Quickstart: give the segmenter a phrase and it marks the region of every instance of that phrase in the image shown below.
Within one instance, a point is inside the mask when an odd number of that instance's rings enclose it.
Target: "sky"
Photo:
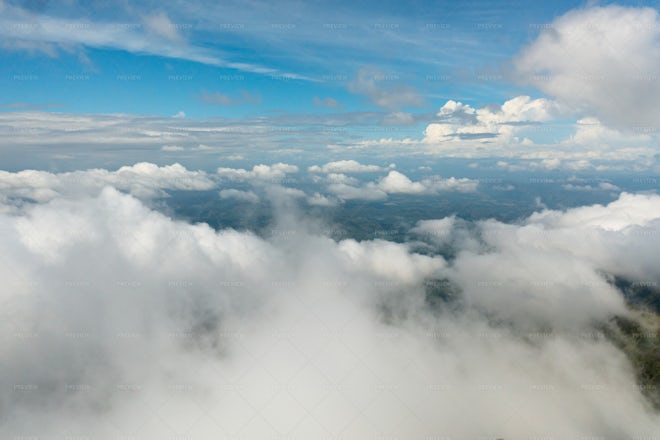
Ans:
[[[110,8],[106,2],[5,2],[3,8],[3,56],[7,57],[2,71],[8,94],[3,96],[5,104],[22,103],[33,105],[58,104],[67,112],[102,113],[132,113],[168,116],[183,112],[192,117],[256,115],[279,111],[319,114],[340,110],[351,112],[386,109],[429,113],[450,98],[479,106],[503,100],[526,88],[511,83],[505,63],[555,18],[578,5],[563,2],[541,3],[530,6],[523,2],[419,2],[404,6],[396,2],[375,3],[369,2],[287,2],[273,6],[266,2],[252,2],[247,9],[243,2],[118,2]]]
[[[579,160],[606,159],[625,169],[657,170],[658,102],[660,94],[657,2],[417,2],[403,6],[397,2],[284,2],[275,7],[265,2],[166,2],[57,2],[41,1],[17,2],[0,2],[2,122],[0,133],[5,144],[34,146],[36,150],[9,155],[4,147],[1,153],[6,168],[75,169],[83,163],[45,146],[44,139],[59,140],[65,150],[73,143],[97,144],[108,137],[104,130],[115,124],[122,134],[141,126],[123,140],[123,148],[154,162],[185,162],[187,155],[158,150],[163,147],[194,148],[203,145],[216,150],[213,159],[218,162],[232,155],[255,156],[251,161],[263,160],[272,151],[291,149],[300,157],[308,154],[336,159],[350,156],[509,157],[517,159]],[[77,153],[84,158],[94,146],[89,144]],[[76,130],[57,128],[71,124],[76,119]],[[239,144],[225,132],[244,137]],[[131,145],[141,136],[142,148]],[[190,126],[213,128],[203,132]]]
[[[449,1],[174,1],[0,0],[0,429],[0,438],[57,440],[378,439],[652,439],[660,430],[657,364],[660,227],[660,4],[656,1],[607,2]]]

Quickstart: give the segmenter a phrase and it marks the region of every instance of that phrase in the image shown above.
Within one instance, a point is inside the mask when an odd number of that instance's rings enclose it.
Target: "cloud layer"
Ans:
[[[176,221],[150,209],[133,196],[107,187],[0,210],[0,240],[4,249],[0,270],[3,281],[0,351],[3,362],[0,431],[3,436],[87,436],[97,438],[136,436],[144,439],[178,437],[201,439],[238,437],[343,438],[408,438],[647,437],[658,431],[658,421],[641,394],[627,358],[592,326],[616,314],[628,314],[619,293],[607,282],[607,273],[648,280],[660,277],[651,257],[660,229],[660,196],[624,194],[611,205],[539,212],[518,225],[487,221],[472,225],[454,217],[420,223],[413,232],[420,242],[333,240],[324,236],[325,221],[297,216],[295,196],[274,188],[270,194],[283,209],[266,240],[253,234]]]
[[[162,190],[206,190],[211,189],[217,184],[201,171],[190,171],[179,164],[175,164],[161,167],[151,163],[144,162],[129,166],[124,166],[115,171],[110,171],[103,169],[97,169],[60,173],[52,173],[44,171],[26,170],[15,173],[0,171],[0,188],[2,192],[0,200],[24,198],[40,202],[50,200],[63,194],[67,195],[97,192],[107,185],[126,191],[140,198],[150,198],[166,195]]]

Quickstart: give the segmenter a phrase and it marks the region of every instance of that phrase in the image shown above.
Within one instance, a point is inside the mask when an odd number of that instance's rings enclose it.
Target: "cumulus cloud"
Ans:
[[[216,185],[204,171],[190,171],[178,163],[161,167],[151,163],[142,162],[131,166],[124,166],[115,171],[110,171],[103,169],[96,169],[59,173],[52,173],[44,171],[26,170],[15,173],[0,171],[0,187],[3,191],[0,200],[25,198],[41,202],[50,200],[60,195],[69,195],[84,192],[97,192],[105,186],[110,185],[142,198],[151,198],[165,195],[164,190],[206,190],[211,189]]]
[[[657,127],[660,111],[657,103],[660,99],[660,82],[658,78],[658,67],[660,63],[660,48],[657,43],[660,36],[660,19],[656,9],[610,5],[602,7],[590,7],[572,10],[554,21],[526,48],[516,57],[515,66],[522,80],[565,103],[580,110],[587,116],[596,116],[610,126],[627,129],[647,127]]]
[[[261,164],[253,166],[252,170],[241,169],[225,167],[219,167],[217,170],[217,174],[221,177],[233,180],[240,180],[242,181],[249,180],[257,182],[260,181],[279,181],[286,177],[287,174],[298,173],[298,166],[282,163],[276,163],[272,165]]]
[[[315,165],[309,167],[308,171],[315,173],[350,173],[373,172],[383,171],[385,168],[375,165],[364,165],[354,160],[340,160],[338,161],[329,162],[321,166]],[[390,167],[394,167],[393,163]]]
[[[442,122],[430,123],[425,130],[425,141],[429,143],[466,140],[488,142],[497,139],[511,141],[521,126],[547,121],[559,115],[562,111],[557,103],[544,98],[532,99],[525,95],[512,98],[501,105],[487,106],[477,109],[465,104],[451,100],[447,101],[436,115]]]
[[[541,122],[556,118],[562,114],[563,110],[558,103],[544,98],[532,99],[528,96],[523,95],[512,98],[500,106],[490,106],[482,108],[476,111],[476,118],[478,122],[485,124],[520,123]]]
[[[312,206],[329,207],[333,207],[337,205],[337,201],[323,195],[317,192],[312,195],[306,198],[307,203]]]
[[[475,302],[504,318],[524,322],[521,312],[536,323],[552,321],[553,326],[586,324],[593,320],[603,319],[610,313],[625,314],[621,297],[602,274],[616,275],[639,280],[658,280],[660,271],[648,260],[657,244],[656,239],[660,225],[660,195],[637,195],[622,193],[618,199],[606,206],[597,205],[575,208],[565,212],[548,210],[533,214],[522,226],[508,225],[493,221],[480,222],[481,234],[489,250],[485,252],[466,252],[457,257],[455,265],[457,276],[472,286],[466,285],[465,293]],[[508,304],[507,295],[517,295],[517,291],[525,291],[529,302],[526,306]],[[495,259],[502,265],[508,269],[501,272],[492,265]],[[482,282],[481,286],[469,276],[477,272]],[[560,311],[570,301],[572,310]]]
[[[476,190],[479,184],[478,180],[466,178],[458,178],[454,177],[444,178],[436,176],[421,181],[426,186],[428,191],[432,193],[447,191],[472,192]]]
[[[573,227],[579,225],[583,225],[594,228],[612,231],[621,231],[630,227],[644,227],[652,224],[660,215],[660,195],[638,195],[627,193],[622,193],[619,199],[605,206],[597,205],[575,208],[565,213],[558,211],[545,211],[532,215],[530,219],[548,226],[556,226]]]
[[[451,216],[440,219],[426,220],[419,221],[415,227],[411,229],[411,233],[424,236],[432,241],[435,245],[441,245],[449,243],[455,231],[456,216]]]
[[[343,183],[333,183],[327,186],[327,190],[341,200],[381,200],[387,198],[387,193],[378,187],[372,182],[368,182],[367,184],[360,186],[355,186],[351,184]]]
[[[611,169],[615,167],[636,170],[654,170],[656,152],[654,146],[655,130],[652,126],[638,127],[633,132],[610,127],[593,117],[581,117],[574,125],[574,132],[568,135],[562,134],[560,140],[550,139],[549,134],[565,131],[565,123],[559,121],[574,117],[579,111],[559,99],[535,98],[523,95],[515,97],[500,104],[488,105],[478,108],[452,100],[447,101],[436,114],[437,120],[426,126],[423,138],[419,141],[412,139],[384,139],[356,143],[355,148],[383,148],[403,154],[420,148],[431,154],[459,158],[494,157],[508,163],[512,158],[514,162],[522,160],[527,162],[511,164],[511,169],[523,169],[536,163],[543,167],[552,163],[561,163],[562,168],[597,161],[602,162],[592,167],[597,170]]]
[[[516,226],[490,220],[469,227],[454,217],[418,224],[417,232],[452,238],[456,251],[449,261],[433,252],[415,253],[411,244],[383,241],[331,240],[314,220],[283,216],[266,239],[249,233],[175,221],[144,206],[138,199],[108,187],[99,192],[23,206],[11,215],[0,213],[0,242],[3,248],[2,291],[0,407],[4,416],[0,424],[2,437],[81,435],[100,438],[137,435],[147,440],[173,436],[198,438],[239,437],[453,438],[545,436],[647,437],[658,431],[658,420],[642,396],[627,358],[590,324],[627,311],[602,271],[650,277],[659,275],[649,252],[658,251],[647,235],[660,232],[659,196],[626,194],[609,205],[537,213]],[[443,295],[458,287],[459,302],[429,302],[429,290]]]
[[[444,191],[453,190],[467,192],[475,191],[478,185],[478,181],[466,178],[458,178],[452,177],[444,179],[438,176],[433,176],[418,182],[413,182],[405,175],[392,169],[387,176],[378,181],[378,187],[388,193],[435,193],[439,191]]]
[[[478,185],[478,181],[466,178],[443,178],[439,176],[434,176],[415,182],[402,173],[391,169],[388,174],[376,181],[368,182],[362,185],[357,185],[357,180],[341,174],[329,174],[327,180],[333,182],[327,186],[327,190],[342,200],[350,200],[354,199],[373,200],[386,199],[388,194],[435,194],[442,191],[453,191],[470,192],[475,191]]]
[[[569,183],[562,185],[562,189],[563,188],[570,191],[613,191],[618,192],[622,189],[608,182],[599,182],[598,185],[584,185]]]
[[[648,130],[640,130],[635,133],[626,132],[613,128],[605,126],[601,121],[593,117],[585,117],[576,121],[574,134],[563,142],[564,144],[582,146],[587,146],[594,149],[602,149],[614,146],[618,146],[622,154],[626,153],[631,154],[640,155],[644,153],[642,148],[636,148],[634,146],[652,142],[652,131]]]
[[[407,176],[397,171],[393,170],[388,173],[388,175],[380,180],[378,184],[379,188],[388,193],[420,193],[425,191],[426,187],[420,182],[412,182]]]
[[[329,183],[338,183],[350,185],[358,185],[359,181],[357,178],[348,176],[348,175],[341,173],[330,173],[325,176],[325,181]]]
[[[621,295],[608,282],[607,276],[613,275],[640,280],[658,280],[660,272],[648,259],[656,246],[660,225],[660,196],[622,193],[618,199],[606,206],[598,205],[580,207],[562,211],[544,209],[532,215],[520,225],[512,225],[490,220],[478,222],[476,232],[452,217],[421,222],[411,231],[440,246],[449,244],[462,250],[453,261],[448,276],[458,282],[470,302],[493,313],[501,319],[508,319],[522,325],[528,319],[536,325],[564,326],[587,325],[593,320],[602,320],[612,314],[626,314]],[[522,293],[528,303],[524,305],[511,299]],[[560,311],[569,302],[574,309]],[[604,184],[600,189],[613,189],[612,184]]]

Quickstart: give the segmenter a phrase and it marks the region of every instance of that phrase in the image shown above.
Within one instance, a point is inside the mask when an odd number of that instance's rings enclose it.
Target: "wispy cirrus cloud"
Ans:
[[[314,105],[318,107],[323,107],[331,109],[339,110],[343,110],[343,105],[334,98],[330,97],[322,98],[315,96],[313,100]]]
[[[41,52],[53,57],[61,50],[69,51],[86,47],[125,50],[132,53],[154,55],[170,58],[186,60],[214,66],[267,75],[285,75],[291,79],[305,79],[294,73],[283,72],[277,69],[239,61],[231,61],[216,51],[201,47],[189,42],[185,35],[192,27],[189,23],[174,23],[165,12],[149,13],[141,17],[141,21],[132,23],[104,21],[95,21],[87,19],[66,18],[30,12],[22,8],[6,4],[0,10],[0,35],[3,39],[2,47],[7,50],[24,50]]]
[[[419,107],[424,105],[424,99],[417,89],[409,85],[402,82],[397,75],[391,74],[386,74],[379,69],[374,67],[361,67],[357,72],[356,77],[347,85],[350,92],[366,96],[372,103],[378,107],[390,110],[395,110],[407,107]]]

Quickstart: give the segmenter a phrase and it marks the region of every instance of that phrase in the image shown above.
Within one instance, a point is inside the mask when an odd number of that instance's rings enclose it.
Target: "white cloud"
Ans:
[[[570,183],[562,185],[562,189],[563,188],[570,191],[613,191],[618,192],[622,190],[618,187],[608,182],[599,182],[597,186],[587,185],[582,185]]]
[[[466,178],[458,178],[452,177],[446,178],[442,178],[438,176],[432,176],[421,181],[417,182],[413,182],[406,175],[393,170],[378,182],[378,187],[388,193],[399,193],[420,194],[418,193],[433,194],[442,191],[454,191],[470,192],[475,191],[478,185],[478,181]]]
[[[265,153],[274,162],[291,160],[291,156],[304,161],[318,159],[310,145],[345,154],[349,150],[358,150],[361,154],[395,161],[397,157],[425,154],[462,158],[495,157],[505,161],[558,159],[567,164],[588,161],[597,169],[628,169],[651,172],[657,169],[655,138],[653,132],[641,131],[634,135],[607,128],[589,118],[583,118],[575,127],[575,135],[547,143],[535,138],[533,133],[549,133],[554,127],[541,125],[549,122],[491,124],[492,130],[482,123],[462,122],[456,113],[448,113],[427,128],[427,137],[420,139],[398,139],[390,138],[356,141],[344,139],[331,146],[320,140],[328,133],[319,127],[301,124],[294,129],[280,115],[276,118],[218,119],[161,118],[124,115],[95,115],[37,112],[0,112],[0,137],[11,138],[12,144],[0,145],[0,154],[5,154],[5,167],[11,168],[30,161],[40,167],[48,167],[56,149],[59,160],[66,159],[66,168],[96,166],[98,154],[103,154],[106,166],[120,166],[128,156],[137,161],[152,161],[164,145],[180,147],[190,153],[177,158],[190,167],[204,167],[209,161],[194,153],[206,153],[198,145],[209,146],[227,159],[242,157],[249,162],[263,161]],[[322,164],[312,166],[310,172],[320,172]],[[526,142],[528,136],[534,137],[534,143]],[[558,123],[565,132],[567,123]],[[291,135],[279,136],[283,131]],[[378,165],[366,164],[370,168]]]
[[[381,200],[387,198],[387,193],[380,189],[373,183],[370,182],[365,185],[359,186],[355,186],[343,183],[335,183],[328,185],[326,189],[332,194],[342,200],[352,200],[356,199],[361,200]]]
[[[185,148],[180,146],[174,145],[168,145],[161,147],[161,151],[171,152],[190,151],[195,151],[199,152],[208,151],[212,151],[215,149],[212,147],[204,144],[200,144],[194,147]]]
[[[486,106],[476,110],[469,106],[452,100],[446,102],[437,114],[441,122],[429,124],[425,131],[425,141],[431,143],[466,140],[473,142],[490,142],[494,140],[513,141],[516,133],[522,126],[547,121],[561,114],[562,111],[557,103],[544,98],[532,99],[525,95],[512,98],[500,106]]]
[[[59,173],[52,173],[44,171],[26,170],[15,173],[0,171],[0,187],[3,191],[2,200],[21,198],[26,198],[41,202],[50,200],[60,195],[73,195],[83,193],[93,194],[101,190],[104,186],[109,185],[142,198],[148,198],[164,196],[163,190],[205,190],[212,189],[216,185],[204,171],[190,171],[178,163],[161,167],[151,163],[142,162],[131,166],[124,166],[115,171],[100,169]]]
[[[474,121],[476,120],[475,116],[476,112],[471,106],[452,100],[448,100],[441,108],[438,112],[436,116],[442,117],[446,117],[455,119],[470,120]]]
[[[632,146],[642,143],[649,143],[652,139],[651,132],[643,130],[636,133],[625,133],[619,130],[605,126],[597,118],[589,117],[577,120],[575,126],[575,133],[568,139],[564,141],[565,144],[583,146],[587,146],[591,148],[603,149],[609,147],[615,146],[624,152]]]
[[[354,160],[340,160],[338,161],[329,162],[321,166],[315,165],[309,167],[307,171],[317,173],[350,173],[373,172],[383,171],[385,168],[375,165],[364,165]],[[392,168],[394,165],[390,165]]]
[[[436,245],[444,245],[450,243],[452,240],[452,236],[455,232],[456,216],[451,216],[440,219],[426,220],[419,221],[415,227],[410,231],[415,234],[425,236]]]
[[[511,320],[522,326],[586,327],[594,320],[607,320],[611,314],[627,314],[621,294],[607,282],[608,276],[616,275],[635,280],[658,280],[660,271],[651,261],[660,228],[660,195],[637,195],[622,193],[618,199],[606,206],[597,205],[574,208],[567,211],[544,210],[531,216],[520,225],[506,224],[492,220],[478,222],[477,232],[456,223],[453,218],[420,222],[413,231],[436,245],[450,244],[462,250],[451,264],[446,276],[458,283],[470,304],[489,311],[495,319]],[[570,303],[570,311],[563,308]]]
[[[453,177],[445,178],[435,176],[421,181],[427,187],[429,192],[433,193],[445,191],[473,192],[476,191],[479,183],[477,180],[466,178],[457,178]]]
[[[331,199],[317,192],[312,195],[313,196],[308,196],[306,200],[308,204],[314,206],[329,207],[333,207],[337,205],[337,201]]]
[[[607,438],[654,436],[659,421],[635,384],[634,372],[624,355],[597,330],[615,313],[627,314],[618,293],[606,282],[601,270],[629,275],[658,276],[656,243],[647,237],[660,231],[659,195],[625,195],[610,205],[538,213],[520,224],[509,225],[494,221],[480,222],[472,233],[456,219],[418,225],[419,229],[465,230],[465,237],[485,242],[483,248],[459,247],[454,260],[414,253],[409,245],[382,241],[335,240],[309,231],[310,218],[273,226],[270,240],[231,230],[215,231],[206,225],[178,222],[149,209],[133,197],[105,187],[99,194],[24,206],[10,215],[0,214],[0,241],[3,251],[1,298],[6,316],[0,321],[3,373],[0,377],[1,435],[9,439],[23,435],[65,437],[74,432],[101,438],[137,432],[144,440],[159,439],[166,435],[214,438],[225,436],[318,438],[330,435],[345,438],[475,438],[485,434],[503,438],[525,438],[536,435],[567,438],[589,435]],[[445,277],[461,289],[464,305],[429,308],[424,287]]]
[[[587,7],[573,10],[558,18],[542,31],[538,38],[520,53],[515,62],[516,69],[522,80],[537,87],[544,92],[575,108],[580,109],[586,116],[593,115],[599,117],[609,126],[631,129],[643,127],[657,127],[657,122],[660,118],[660,82],[658,78],[660,62],[660,48],[657,42],[660,37],[660,19],[655,9],[609,5],[602,7]]]
[[[226,167],[219,167],[217,170],[217,174],[221,177],[233,180],[275,181],[280,181],[285,178],[287,174],[298,173],[298,166],[282,163],[276,163],[272,165],[261,164],[253,166],[252,170],[239,169]]]
[[[496,162],[496,166],[501,169],[512,172],[519,171],[555,171],[559,170],[568,171],[582,171],[587,170],[606,171],[616,169],[621,165],[615,167],[611,165],[605,165],[601,164],[597,165],[586,159],[572,160],[570,159],[575,156],[559,154],[563,159],[557,157],[546,158],[539,160],[529,160],[537,155],[532,155],[511,161],[505,161],[501,160]],[[600,159],[598,156],[594,155],[589,158]],[[544,153],[541,157],[547,156]]]
[[[396,281],[407,284],[411,284],[418,280],[436,275],[444,266],[444,260],[438,257],[434,258],[416,254],[410,255],[407,246],[382,240],[377,240],[365,242],[358,242],[351,239],[340,241],[338,246],[343,256],[349,260],[348,267],[354,267],[372,274],[379,279]]]
[[[287,202],[293,199],[302,199],[306,197],[306,193],[301,190],[296,188],[286,187],[279,185],[275,184],[266,188],[269,195],[271,199],[274,198]]]
[[[622,193],[619,199],[605,206],[597,205],[575,208],[564,213],[559,211],[544,211],[531,216],[530,220],[548,227],[572,227],[581,226],[608,231],[622,231],[628,228],[650,226],[660,215],[660,195],[638,195],[627,193]]]
[[[569,107],[563,103],[543,98],[533,99],[528,96],[517,96],[499,105],[490,105],[477,109],[453,100],[447,101],[437,113],[438,121],[427,125],[422,141],[386,139],[356,143],[355,147],[363,149],[385,147],[400,154],[413,153],[421,149],[431,154],[449,157],[466,158],[489,157],[501,158],[502,163],[509,163],[508,159],[529,161],[524,164],[513,163],[508,165],[511,170],[532,167],[536,164],[541,168],[550,169],[552,163],[561,163],[561,167],[569,168],[594,161],[617,163],[609,165],[601,163],[593,168],[600,169],[615,167],[638,170],[653,169],[655,151],[653,127],[649,127],[628,133],[605,126],[593,117],[579,119],[575,125],[575,133],[558,141],[547,139],[551,133],[565,131],[565,124],[559,121],[570,116]]]
[[[360,199],[369,200],[377,200],[386,198],[388,194],[434,194],[444,191],[452,191],[471,192],[477,189],[478,181],[466,178],[444,178],[437,176],[432,176],[417,182],[413,181],[404,174],[391,169],[387,175],[377,180],[358,186],[356,181],[343,175],[329,175],[331,183],[326,189],[342,200]]]
[[[526,167],[522,165],[518,164],[512,164],[506,161],[497,161],[496,166],[501,169],[503,169],[509,171],[518,171],[526,169]]]
[[[539,162],[530,162],[530,167],[533,169],[552,170],[556,170],[561,166],[562,162],[559,158],[551,158],[549,159],[544,159]]]
[[[234,189],[224,189],[219,192],[220,199],[234,199],[247,202],[254,203],[259,202],[259,198],[254,192],[250,191],[245,191]]]
[[[393,170],[388,173],[388,175],[380,180],[378,184],[379,188],[388,193],[410,193],[412,194],[424,192],[427,188],[420,182],[412,182],[407,176],[397,171]]]
[[[561,115],[565,110],[561,109],[558,103],[544,98],[532,99],[528,96],[523,95],[512,98],[497,108],[489,107],[480,108],[476,112],[476,117],[477,121],[483,124],[492,124],[541,122],[553,119]]]
[[[165,38],[174,42],[181,41],[182,37],[176,25],[172,23],[167,14],[161,11],[161,12],[151,15],[145,17],[143,21],[148,31]]]
[[[348,176],[342,173],[329,173],[325,178],[326,182],[333,183],[341,183],[351,185],[357,185],[359,182],[359,180],[353,177]]]
[[[302,76],[244,62],[233,62],[222,58],[206,48],[188,43],[178,30],[179,27],[190,27],[190,23],[179,26],[171,22],[167,15],[163,12],[143,17],[145,26],[128,24],[120,22],[97,22],[87,19],[71,19],[31,12],[15,6],[5,5],[0,16],[0,34],[3,38],[2,47],[6,49],[36,51],[55,57],[60,51],[70,52],[80,47],[105,48],[112,48],[140,54],[147,54],[192,61],[209,65],[268,75],[280,75],[295,79],[308,79]]]

